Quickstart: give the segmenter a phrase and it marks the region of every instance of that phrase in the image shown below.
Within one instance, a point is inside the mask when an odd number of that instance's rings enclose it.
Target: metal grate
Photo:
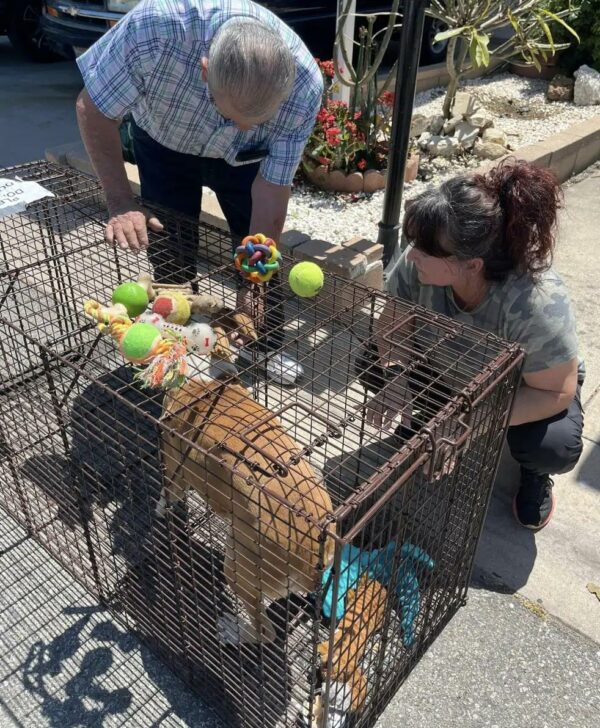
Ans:
[[[297,387],[282,387],[266,379],[261,354],[239,368],[239,381],[193,379],[167,396],[141,388],[111,339],[102,335],[82,312],[85,299],[108,301],[115,286],[150,270],[145,256],[111,249],[102,241],[106,207],[97,183],[70,170],[41,162],[1,171],[0,176],[36,180],[55,194],[0,222],[0,503],[89,591],[146,640],[189,683],[226,714],[227,725],[262,727],[372,726],[401,683],[464,600],[522,362],[522,351],[493,337],[330,274],[323,290],[314,300],[296,298],[285,283],[293,259],[285,258],[275,291],[280,347],[302,363],[305,374]],[[226,233],[160,209],[164,230],[153,243],[198,240],[201,261],[196,279],[199,290],[236,306],[236,275]],[[375,358],[376,322],[386,309],[378,343],[400,352],[407,369],[400,381],[413,406],[405,425],[388,434],[365,423],[370,388],[386,386]]]

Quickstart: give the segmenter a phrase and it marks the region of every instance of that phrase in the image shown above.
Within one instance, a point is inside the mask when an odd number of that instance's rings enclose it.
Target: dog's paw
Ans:
[[[162,493],[157,503],[155,511],[156,516],[161,519],[165,517],[167,506],[167,502],[164,493]]]

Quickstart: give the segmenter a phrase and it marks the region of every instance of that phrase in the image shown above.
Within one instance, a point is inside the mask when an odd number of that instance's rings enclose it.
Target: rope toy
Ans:
[[[127,361],[140,365],[147,365],[145,369],[140,371],[134,376],[145,387],[169,389],[181,386],[185,380],[188,369],[186,340],[167,330],[164,336],[158,328],[152,324],[142,321],[135,322],[127,316],[127,311],[121,303],[107,308],[94,300],[84,302],[84,311],[86,315],[98,322],[100,332],[109,334],[117,343],[122,354]]]
[[[275,242],[261,234],[246,236],[242,241],[241,245],[237,247],[234,258],[235,267],[243,276],[253,283],[266,283],[279,270],[281,263],[281,254],[277,249]]]

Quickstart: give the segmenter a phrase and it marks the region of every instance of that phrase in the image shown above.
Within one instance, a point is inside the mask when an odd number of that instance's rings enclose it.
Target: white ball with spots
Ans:
[[[190,350],[200,354],[206,354],[211,352],[216,342],[216,336],[211,326],[205,323],[194,323],[187,325],[185,334],[189,345]]]

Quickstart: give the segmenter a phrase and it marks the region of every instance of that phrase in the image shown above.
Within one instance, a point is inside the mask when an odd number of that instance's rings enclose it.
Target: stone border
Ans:
[[[375,289],[383,289],[382,246],[363,238],[355,238],[339,245],[313,239],[299,231],[289,229],[283,233],[280,242],[282,249],[296,258],[315,260],[326,270]],[[600,158],[600,116],[576,124],[542,142],[524,147],[509,155],[555,171],[561,183],[582,171]],[[86,174],[95,175],[82,142],[46,150],[46,157],[49,161],[72,167]],[[205,195],[200,220],[222,229],[228,229],[215,196]],[[140,194],[139,179],[136,165],[126,164],[127,175],[134,194]],[[483,164],[477,171],[485,171],[499,161]]]

